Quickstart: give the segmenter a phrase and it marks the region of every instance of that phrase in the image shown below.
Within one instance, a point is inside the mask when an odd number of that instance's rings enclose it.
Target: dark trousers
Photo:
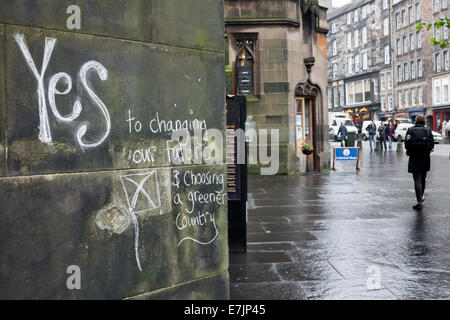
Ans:
[[[380,138],[381,149],[383,150],[383,146],[385,151],[386,149],[387,151],[387,146],[386,139],[384,138]]]
[[[419,171],[413,173],[413,176],[415,188],[416,197],[418,202],[421,202],[425,191],[426,176],[427,172],[425,171]]]

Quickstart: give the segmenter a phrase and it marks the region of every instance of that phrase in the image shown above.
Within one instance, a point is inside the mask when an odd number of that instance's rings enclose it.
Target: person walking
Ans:
[[[442,135],[445,140],[446,135],[446,131],[447,121],[444,120],[442,124]]]
[[[415,125],[407,130],[405,144],[406,152],[409,157],[408,172],[413,174],[414,183],[417,202],[413,209],[418,210],[422,209],[422,205],[425,200],[424,196],[427,172],[430,171],[430,154],[434,148],[434,141],[431,129],[425,126],[425,116],[419,114],[415,119]]]
[[[342,148],[346,146],[346,142],[348,133],[347,134],[347,129],[342,121],[338,131],[338,135],[341,134],[340,139]]]
[[[383,151],[383,147],[384,145],[384,150],[387,150],[387,143],[386,145],[387,136],[386,131],[387,127],[385,127],[383,122],[381,122],[381,123],[377,131],[378,131],[378,136],[380,140],[381,148]]]
[[[376,136],[377,128],[374,120],[372,120],[372,123],[367,126],[366,131],[368,132],[369,136],[369,142],[371,151],[373,151],[376,147]],[[372,148],[372,144],[373,142],[373,146]]]
[[[389,121],[389,125],[386,128],[386,135],[389,142],[389,149],[392,150],[392,146],[393,138],[395,131],[395,129],[393,125],[392,121]]]

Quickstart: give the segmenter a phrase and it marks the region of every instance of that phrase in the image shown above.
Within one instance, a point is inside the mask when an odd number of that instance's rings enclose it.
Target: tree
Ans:
[[[446,18],[441,18],[440,20],[428,23],[421,23],[416,26],[416,29],[420,31],[421,30],[426,26],[426,31],[430,30],[431,27],[434,26],[438,29],[442,28],[442,27],[446,26],[450,29],[450,17],[444,17]],[[449,46],[449,39],[442,39],[438,40],[434,37],[432,37],[431,39],[430,37],[430,42],[434,45],[439,45],[441,49],[446,48]]]

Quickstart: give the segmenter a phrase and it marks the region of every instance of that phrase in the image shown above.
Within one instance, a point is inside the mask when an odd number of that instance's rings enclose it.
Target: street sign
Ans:
[[[357,147],[335,147],[333,150],[333,170],[336,170],[336,161],[356,161],[356,170],[360,170],[360,149]]]

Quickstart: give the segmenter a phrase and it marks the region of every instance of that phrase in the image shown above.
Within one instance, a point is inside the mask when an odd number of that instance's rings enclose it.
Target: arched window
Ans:
[[[254,94],[254,40],[246,38],[247,39],[238,39],[236,43],[239,49],[238,54],[236,61],[237,89],[237,95],[243,95]]]

